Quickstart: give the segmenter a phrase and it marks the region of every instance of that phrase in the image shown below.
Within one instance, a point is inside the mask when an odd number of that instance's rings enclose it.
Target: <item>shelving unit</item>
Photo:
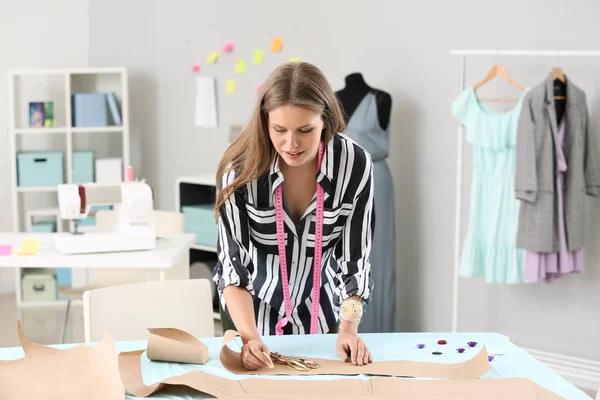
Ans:
[[[202,175],[194,177],[180,177],[176,180],[175,187],[175,207],[176,211],[181,212],[183,207],[191,205],[210,204],[214,204],[216,193],[215,175]],[[190,267],[197,262],[207,262],[209,263],[216,262],[217,252],[216,246],[201,244],[193,244],[190,250]],[[220,320],[220,315],[217,308],[215,308],[213,316],[215,320]]]
[[[64,155],[63,163],[64,183],[73,183],[73,153],[79,151],[94,151],[94,161],[99,158],[118,157],[122,159],[122,178],[126,176],[127,168],[130,164],[130,148],[128,78],[127,68],[84,68],[23,70],[11,71],[8,76],[9,112],[9,144],[11,159],[9,164],[11,180],[13,231],[20,232],[31,230],[31,218],[44,216],[55,218],[58,232],[64,229],[58,210],[57,186],[20,187],[17,165],[17,154],[22,151],[62,151]],[[72,101],[73,95],[84,93],[115,93],[121,120],[119,126],[114,124],[114,120],[108,119],[113,125],[85,127],[74,126],[73,120]],[[45,127],[31,127],[29,120],[29,102],[52,102],[54,107],[54,125]],[[19,307],[32,307],[62,305],[66,303],[61,300],[42,302],[23,302],[21,294],[21,285],[22,269],[18,267],[15,272],[15,286],[16,302]],[[72,275],[72,285],[79,285],[88,283],[86,270],[73,270]],[[120,139],[114,136],[121,134]]]

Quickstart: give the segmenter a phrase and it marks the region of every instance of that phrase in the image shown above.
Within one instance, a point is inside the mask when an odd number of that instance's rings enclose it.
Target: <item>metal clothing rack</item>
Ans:
[[[453,284],[452,332],[457,332],[458,328],[458,308],[459,286],[459,269],[461,249],[462,224],[462,184],[463,162],[464,132],[464,128],[462,124],[458,128],[457,162],[456,169],[456,195],[455,228],[454,265]],[[465,80],[466,60],[467,56],[510,56],[555,57],[556,59],[566,57],[600,57],[600,51],[586,50],[577,51],[551,50],[451,50],[449,55],[459,56],[460,67],[459,82],[459,94],[465,90]]]

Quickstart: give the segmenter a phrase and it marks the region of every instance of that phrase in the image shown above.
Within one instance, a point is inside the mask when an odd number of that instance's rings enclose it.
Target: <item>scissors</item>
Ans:
[[[273,360],[277,363],[287,365],[298,370],[303,371],[308,371],[311,369],[316,369],[320,367],[320,365],[313,361],[301,358],[295,357],[290,357],[282,355],[276,352],[271,352],[270,355]]]

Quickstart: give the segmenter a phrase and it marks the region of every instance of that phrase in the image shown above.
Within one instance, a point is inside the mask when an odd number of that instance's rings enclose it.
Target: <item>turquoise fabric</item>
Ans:
[[[472,87],[463,92],[452,104],[452,116],[465,126],[467,141],[473,145],[473,173],[471,191],[471,205],[469,215],[468,231],[462,249],[459,272],[462,277],[483,277],[487,283],[523,283],[524,251],[516,247],[516,241],[519,213],[519,200],[515,198],[514,186],[517,126],[525,92],[515,106],[509,112],[495,112],[479,101]]]
[[[488,350],[503,350],[505,354],[496,357],[490,364],[490,369],[481,379],[492,379],[516,377],[528,378],[562,397],[570,400],[589,399],[587,395],[543,364],[509,341],[508,337],[495,333],[381,333],[360,335],[372,353],[374,361],[395,360],[409,360],[429,362],[455,363],[467,360],[472,357],[485,345]],[[141,361],[143,379],[146,384],[151,384],[175,375],[180,375],[193,370],[200,370],[222,377],[236,380],[253,378],[253,375],[239,376],[224,369],[219,360],[219,354],[222,337],[200,339],[209,349],[209,362],[205,365],[176,364],[150,361],[143,352]],[[299,336],[266,336],[264,340],[269,349],[283,353],[322,358],[339,359],[335,352],[336,335],[304,335],[300,341]],[[171,388],[153,395],[152,399],[196,399],[209,398],[189,388]],[[371,378],[363,375],[353,376],[260,376],[265,379],[310,379],[314,380],[349,379],[361,379],[366,380]],[[146,341],[116,342],[117,352],[146,349]],[[0,360],[11,360],[23,358],[22,348],[0,348]],[[469,340],[478,342],[477,348],[469,348],[466,344]],[[239,342],[229,345],[236,351],[240,351]],[[438,339],[447,339],[447,345],[437,345]],[[455,350],[459,347],[467,348],[461,355]],[[431,353],[437,350],[444,352],[441,356],[435,356]],[[424,349],[417,349],[418,342],[426,345]],[[73,345],[59,345],[63,350]],[[131,400],[137,397],[127,396]]]

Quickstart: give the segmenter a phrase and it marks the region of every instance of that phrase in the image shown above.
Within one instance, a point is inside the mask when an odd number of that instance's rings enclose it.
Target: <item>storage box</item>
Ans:
[[[95,167],[96,182],[101,183],[119,183],[123,182],[123,164],[121,158],[104,158],[100,159],[97,159],[95,163]]]
[[[108,107],[105,93],[80,93],[72,95],[72,114],[73,112],[72,125],[75,127],[104,127],[108,125]]]
[[[22,277],[22,297],[24,302],[37,301],[55,301],[57,298],[57,292],[56,279],[54,275],[50,273],[41,272],[34,272],[28,273]]]
[[[81,184],[94,182],[94,152],[88,151],[73,152],[72,177],[73,183]]]
[[[196,243],[201,245],[212,246],[216,247],[218,236],[218,226],[215,221],[213,208],[213,204],[206,204],[202,205],[197,205],[183,206],[182,211],[185,221],[185,232],[196,234]]]
[[[60,151],[47,151],[45,152],[22,152],[17,155],[18,186],[23,187],[57,186],[64,183],[64,153]]]
[[[32,223],[31,226],[31,231],[33,232],[50,233],[56,232],[56,222],[50,221],[39,221],[41,222]]]

